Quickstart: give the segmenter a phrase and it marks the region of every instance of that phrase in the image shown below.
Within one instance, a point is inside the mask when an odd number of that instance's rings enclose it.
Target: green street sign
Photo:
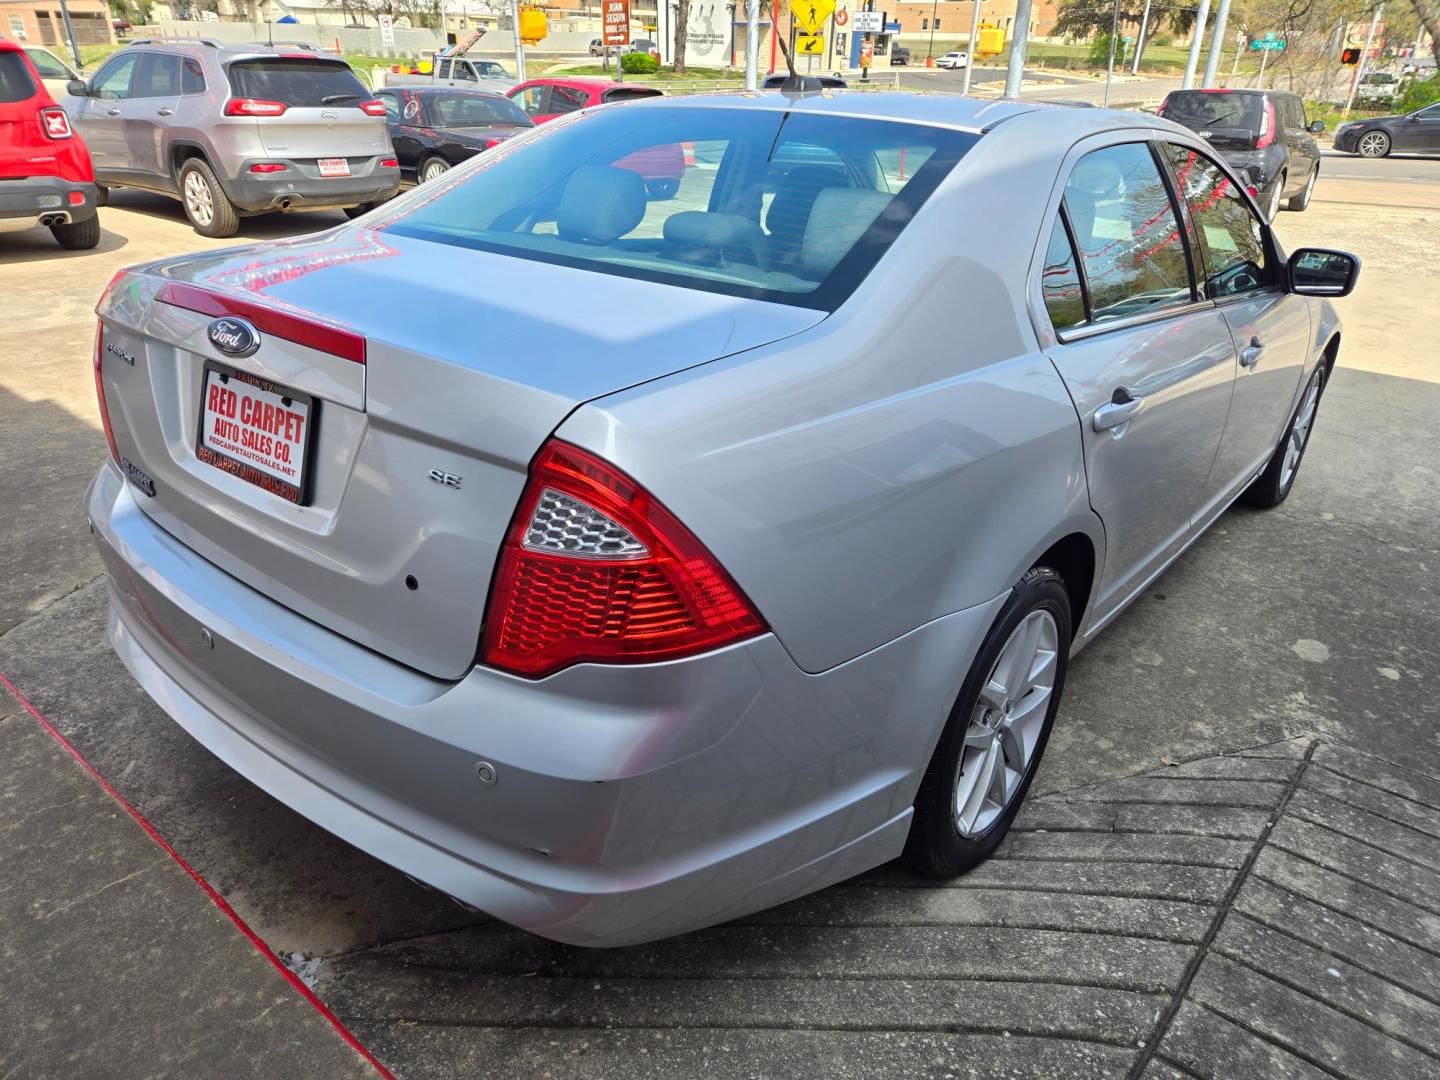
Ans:
[[[1267,38],[1265,39],[1251,39],[1249,48],[1253,51],[1279,51],[1284,49],[1286,44],[1284,40],[1278,39]]]

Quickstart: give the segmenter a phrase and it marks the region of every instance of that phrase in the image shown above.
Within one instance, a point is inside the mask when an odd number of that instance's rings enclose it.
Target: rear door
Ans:
[[[1231,335],[1237,359],[1233,398],[1200,517],[1230,498],[1260,470],[1272,451],[1297,394],[1311,343],[1310,305],[1304,298],[1285,292],[1278,256],[1268,230],[1236,183],[1214,159],[1194,147],[1166,142],[1162,147],[1197,234],[1206,296],[1214,301]]]
[[[168,178],[168,169],[163,167],[161,149],[164,130],[171,123],[180,94],[182,64],[179,55],[147,51],[139,57],[129,96],[120,104],[122,129],[130,168],[137,178],[155,184],[163,177]]]
[[[1293,191],[1302,188],[1307,181],[1310,173],[1318,161],[1319,152],[1318,145],[1311,134],[1306,130],[1306,116],[1301,98],[1293,95],[1281,95],[1277,100],[1277,110],[1280,115],[1289,161],[1289,186]]]
[[[265,153],[295,161],[315,178],[322,175],[316,163],[321,159],[342,161],[355,168],[389,148],[385,118],[368,116],[359,106],[372,96],[344,62],[306,55],[301,56],[271,56],[233,61],[226,70],[234,96],[282,103],[287,107],[282,115],[256,118],[255,122]]]
[[[547,84],[531,84],[514,92],[509,96],[538,124],[550,119],[554,116],[549,110],[551,87]]]
[[[1058,340],[1047,351],[1068,388],[1080,418],[1091,503],[1105,525],[1107,550],[1096,601],[1096,617],[1102,619],[1148,581],[1190,538],[1192,520],[1202,502],[1230,403],[1235,354],[1226,323],[1212,302],[1196,295],[1189,246],[1169,187],[1148,140],[1107,145],[1070,158],[1062,205],[1052,223],[1048,251],[1041,266],[1040,293]]]
[[[1394,149],[1421,152],[1440,152],[1440,104],[1435,104],[1411,114],[1391,127],[1394,137]]]

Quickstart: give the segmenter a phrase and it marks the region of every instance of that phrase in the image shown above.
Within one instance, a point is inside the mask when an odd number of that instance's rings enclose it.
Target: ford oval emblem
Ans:
[[[207,336],[212,345],[219,351],[229,356],[242,358],[251,356],[259,349],[261,342],[258,330],[247,320],[234,317],[222,317],[211,322],[207,330]]]

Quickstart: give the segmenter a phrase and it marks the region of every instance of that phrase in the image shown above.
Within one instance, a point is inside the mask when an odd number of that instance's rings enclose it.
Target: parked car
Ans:
[[[111,19],[112,28],[117,36],[123,36],[129,33],[132,28],[132,24],[126,20],[122,19]]]
[[[969,63],[968,53],[963,51],[950,51],[936,59],[936,66],[940,68],[955,69],[966,68]]]
[[[396,193],[401,177],[389,143],[384,109],[342,60],[260,44],[224,45],[212,39],[141,39],[111,55],[89,81],[73,81],[63,105],[91,149],[102,200],[109,187],[134,187],[179,198],[192,225],[202,236],[223,237],[236,233],[240,215],[333,208],[356,214]]]
[[[891,66],[908,66],[911,58],[911,50],[907,47],[893,45],[890,49],[890,60]]]
[[[1274,90],[1224,89],[1170,91],[1158,111],[1161,116],[1195,130],[1222,154],[1226,161],[1254,188],[1269,221],[1282,209],[1302,211],[1308,207],[1319,175],[1321,151],[1313,135],[1324,132],[1323,121],[1308,121],[1303,100],[1296,94]]]
[[[1335,132],[1334,149],[1366,157],[1384,157],[1395,151],[1410,153],[1440,153],[1440,103],[1435,103],[1404,115],[1369,118],[1343,125]]]
[[[430,71],[427,75],[417,69],[407,72],[388,72],[385,76],[385,86],[428,86],[483,89],[502,92],[516,85],[516,80],[509,70],[496,61],[462,57],[437,56],[433,58]]]
[[[1034,776],[1062,698],[1068,662],[1236,500],[1274,507],[1291,493],[1340,344],[1333,298],[1355,285],[1355,258],[1308,247],[1286,256],[1235,174],[1196,133],[1149,115],[915,94],[659,98],[562,121],[450,185],[414,189],[374,218],[304,238],[171,258],[128,272],[101,297],[97,387],[110,449],[85,503],[109,575],[110,641],[141,686],[189,733],[272,795],[380,859],[492,915],[554,939],[596,946],[641,942],[745,915],[902,856],[919,874],[946,878],[977,864],[1001,843]],[[654,206],[628,159],[663,142],[724,144],[703,198]],[[833,164],[777,165],[791,143]]]
[[[24,51],[34,67],[49,94],[58,101],[62,100],[67,92],[69,82],[83,76],[48,49],[41,46],[23,46]]]
[[[1392,72],[1371,72],[1364,74],[1356,89],[1356,101],[1369,104],[1385,104],[1393,101],[1399,96],[1401,88],[1401,79]]]
[[[511,90],[508,95],[538,125],[571,112],[600,105],[662,97],[664,92],[654,88],[596,78],[557,78],[530,80]],[[638,152],[629,162],[644,177],[649,197],[657,199],[670,199],[676,194],[686,167],[683,150],[677,142],[657,144]]]
[[[845,79],[837,75],[801,75],[808,80],[817,80],[824,89],[840,89],[847,88],[848,84]],[[774,73],[764,77],[761,83],[761,89],[769,90],[782,88],[789,77],[786,73]]]
[[[588,48],[588,52],[591,57],[599,57],[605,54],[606,48],[603,38],[598,37],[592,39],[589,43]]]
[[[382,88],[375,95],[385,105],[390,137],[404,179],[420,183],[436,179],[457,164],[534,126],[534,122],[513,102],[502,94],[473,90],[418,88]]]
[[[630,44],[619,49],[620,53],[638,52],[652,56],[658,60],[661,56],[657,44],[653,39],[637,38],[632,40]]]
[[[74,134],[67,115],[47,91],[25,49],[0,38],[0,233],[47,226],[58,243],[68,250],[96,248],[101,236],[91,161],[84,142]]]

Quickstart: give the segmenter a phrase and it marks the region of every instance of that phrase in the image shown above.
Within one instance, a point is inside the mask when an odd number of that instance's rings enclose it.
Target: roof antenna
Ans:
[[[800,94],[817,92],[824,89],[824,85],[821,80],[811,77],[798,74],[784,35],[777,34],[775,38],[784,57],[789,74],[780,87],[782,92]]]

